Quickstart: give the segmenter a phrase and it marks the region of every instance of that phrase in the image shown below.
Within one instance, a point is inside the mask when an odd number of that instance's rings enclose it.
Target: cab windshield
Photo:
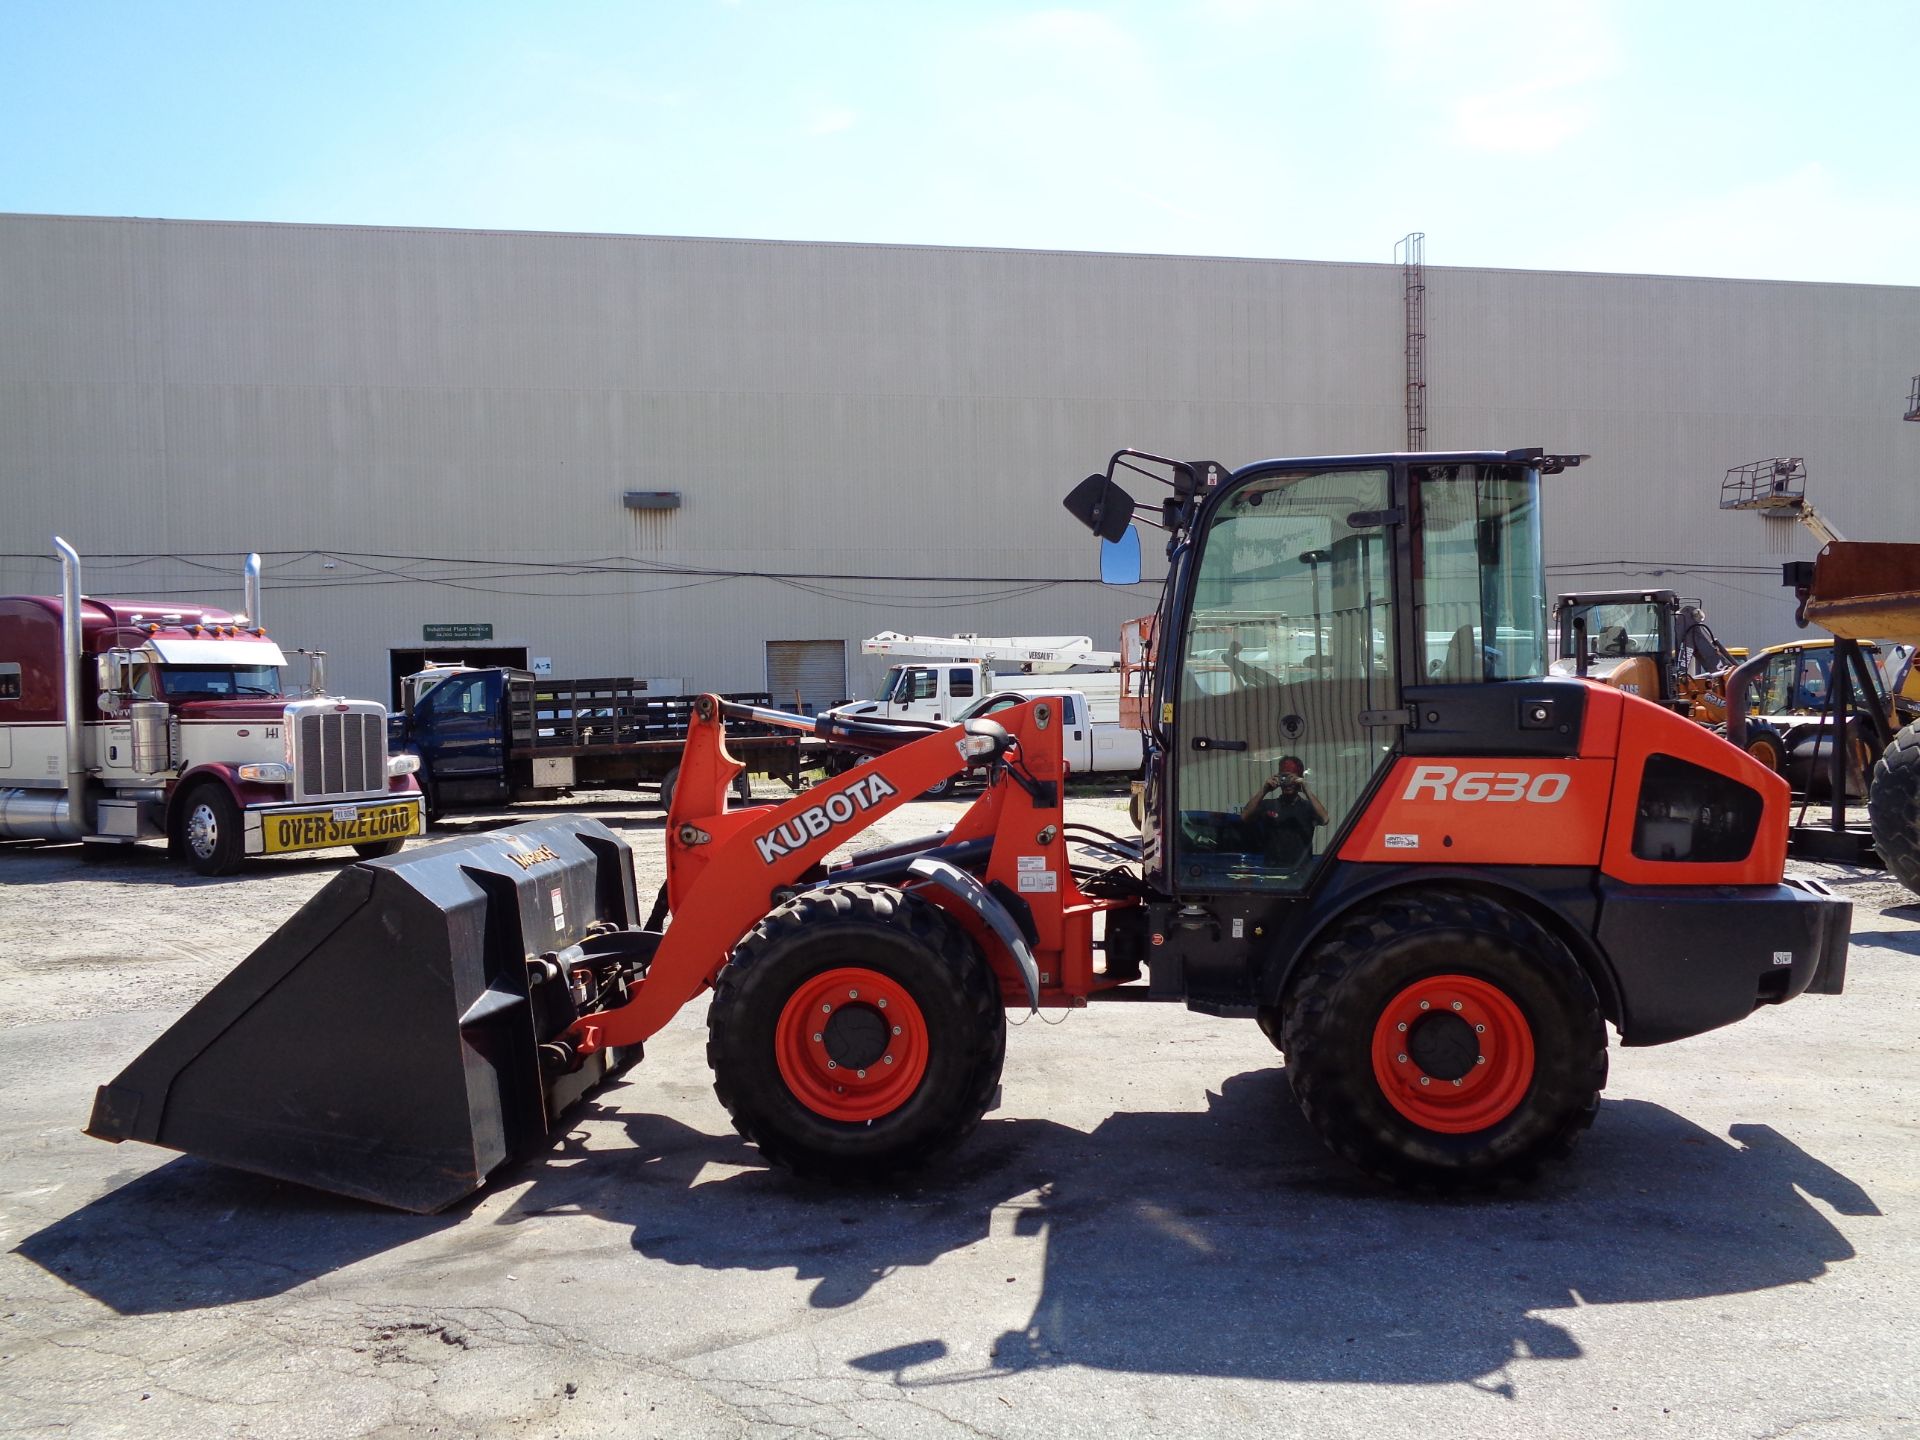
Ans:
[[[1570,606],[1562,615],[1559,648],[1561,657],[1574,658],[1575,623],[1584,618],[1589,653],[1602,659],[1638,654],[1654,655],[1660,652],[1660,614],[1654,605],[1643,603],[1608,603]]]
[[[277,666],[226,666],[164,665],[157,667],[163,694],[175,698],[278,697],[282,695]]]

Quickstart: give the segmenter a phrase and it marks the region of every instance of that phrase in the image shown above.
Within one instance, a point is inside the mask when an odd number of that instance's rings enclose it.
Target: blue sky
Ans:
[[[1758,4],[1521,0],[1206,0],[1190,5],[667,3],[98,3],[92,0],[0,0],[0,211],[553,230],[1384,260],[1405,231],[1427,231],[1429,263],[1916,284],[1920,129],[1912,108],[1920,6],[1894,3]]]

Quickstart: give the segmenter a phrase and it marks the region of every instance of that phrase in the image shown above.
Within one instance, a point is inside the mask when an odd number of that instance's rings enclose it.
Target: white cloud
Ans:
[[[1565,3],[1541,3],[1537,0],[1398,0],[1381,13],[1393,82],[1400,86],[1419,85],[1445,116],[1444,138],[1464,149],[1501,153],[1546,154],[1594,127],[1604,108],[1605,82],[1620,69],[1621,46],[1610,0],[1569,0]]]
[[[1911,284],[1911,238],[1920,228],[1920,201],[1909,192],[1867,191],[1840,179],[1816,162],[1767,179],[1719,189],[1698,188],[1677,203],[1636,205],[1630,218],[1603,227],[1582,225],[1578,241],[1564,252],[1568,266],[1615,272],[1671,273],[1889,284]]]
[[[829,106],[814,112],[806,127],[807,133],[814,136],[825,136],[843,133],[853,128],[858,122],[858,112],[844,106]]]

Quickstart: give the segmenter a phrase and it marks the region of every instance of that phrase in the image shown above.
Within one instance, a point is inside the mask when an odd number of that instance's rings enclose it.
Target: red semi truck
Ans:
[[[0,597],[0,839],[79,841],[92,856],[155,837],[202,874],[231,874],[250,856],[350,845],[363,857],[390,854],[423,828],[422,805],[411,756],[388,756],[385,706],[327,695],[317,654],[307,695],[289,696],[281,683],[286,657],[260,623],[259,557],[248,557],[244,614],[196,603],[103,599],[82,595],[80,556],[56,536],[62,571],[61,595]]]

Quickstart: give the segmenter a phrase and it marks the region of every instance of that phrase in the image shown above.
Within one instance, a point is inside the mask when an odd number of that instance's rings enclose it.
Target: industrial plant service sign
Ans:
[[[432,624],[423,624],[423,641],[431,643],[490,641],[493,637],[494,628],[491,623],[472,623]]]

